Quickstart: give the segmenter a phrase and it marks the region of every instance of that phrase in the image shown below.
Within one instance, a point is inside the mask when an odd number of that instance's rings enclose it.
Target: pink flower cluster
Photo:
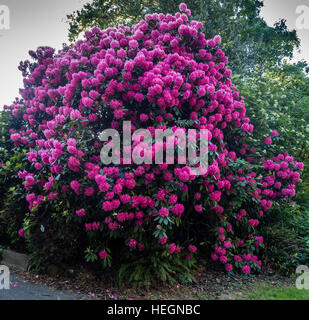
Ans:
[[[198,249],[192,244],[172,242],[177,222],[185,224],[186,215],[193,215],[197,222],[205,216],[214,214],[216,223],[212,226],[217,238],[211,259],[221,261],[227,271],[232,271],[234,265],[249,274],[254,264],[262,264],[255,258],[246,259],[240,258],[246,253],[246,242],[263,244],[259,236],[242,239],[231,232],[235,224],[242,223],[248,227],[248,234],[254,234],[264,211],[268,211],[275,199],[295,196],[295,182],[299,182],[302,165],[287,155],[280,155],[272,160],[263,161],[264,174],[261,188],[257,188],[258,174],[245,168],[233,172],[232,167],[246,152],[246,148],[230,150],[227,137],[232,137],[239,142],[239,136],[234,133],[240,130],[245,137],[253,132],[253,127],[246,115],[245,103],[230,80],[231,72],[227,67],[228,60],[220,46],[221,38],[206,39],[200,22],[189,20],[190,11],[183,3],[175,16],[160,14],[146,15],[145,19],[131,27],[109,28],[103,31],[97,28],[85,32],[85,40],[79,40],[73,47],[66,47],[57,53],[49,47],[41,47],[35,54],[36,64],[22,63],[25,87],[21,91],[22,99],[7,107],[23,124],[20,131],[11,130],[11,139],[14,146],[21,146],[28,151],[27,156],[32,170],[19,172],[19,177],[24,180],[25,191],[30,210],[34,210],[48,202],[70,199],[77,205],[72,213],[82,220],[87,232],[96,232],[98,241],[107,241],[109,234],[115,234],[126,241],[130,248],[142,250],[147,247],[174,255],[184,255],[188,261]],[[100,132],[107,127],[122,131],[122,121],[129,120],[132,124],[132,130],[146,128],[154,135],[154,129],[181,128],[177,123],[179,118],[192,122],[192,128],[209,130],[209,150],[214,154],[210,158],[209,168],[203,176],[192,176],[187,165],[156,165],[144,164],[137,166],[116,165],[104,166],[100,161],[100,150],[103,145],[97,138]],[[258,216],[244,207],[233,210],[231,205],[225,206],[240,184],[259,203]],[[107,256],[107,251],[101,251],[97,253],[103,261]],[[154,147],[147,156],[153,158],[155,154]],[[134,240],[143,238],[143,244]],[[278,132],[273,131],[271,136],[276,136]]]

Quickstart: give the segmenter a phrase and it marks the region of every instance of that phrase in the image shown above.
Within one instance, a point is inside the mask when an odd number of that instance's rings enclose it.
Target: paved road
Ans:
[[[54,290],[46,286],[34,284],[28,281],[18,274],[11,270],[10,279],[10,290],[0,290],[0,300],[79,300],[90,299],[87,297],[75,294],[68,291],[64,291]]]

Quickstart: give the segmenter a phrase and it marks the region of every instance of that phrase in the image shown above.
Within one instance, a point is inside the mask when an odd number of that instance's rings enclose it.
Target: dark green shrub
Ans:
[[[1,111],[0,114],[0,196],[0,245],[8,246],[19,251],[25,251],[25,244],[23,239],[19,236],[18,232],[23,226],[25,214],[28,210],[28,204],[25,199],[23,186],[20,182],[20,178],[18,176],[18,171],[28,168],[29,166],[26,156],[25,150],[20,146],[12,148],[10,140],[10,136],[9,132],[10,128],[19,129],[21,125],[19,120],[12,117],[8,111]]]
[[[265,218],[261,232],[263,234],[265,247],[264,250],[264,256],[265,264],[273,270],[285,275],[289,275],[295,273],[296,266],[303,265],[307,265],[309,261],[309,211],[302,212],[298,206],[286,206],[282,205],[273,209],[273,213]]]
[[[83,233],[80,226],[71,222],[67,211],[63,212],[60,206],[54,208],[49,208],[43,212],[38,213],[28,214],[25,224],[26,226],[26,243],[28,251],[31,253],[30,262],[30,268],[38,272],[52,274],[62,272],[69,267],[78,266],[84,260],[84,256],[80,249],[80,247],[83,241],[82,237]]]

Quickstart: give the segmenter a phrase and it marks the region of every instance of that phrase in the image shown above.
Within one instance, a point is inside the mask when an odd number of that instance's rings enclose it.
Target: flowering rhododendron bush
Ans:
[[[281,154],[269,160],[258,157],[255,149],[246,144],[246,138],[255,133],[246,114],[245,102],[230,80],[231,72],[227,67],[228,60],[221,48],[221,38],[207,39],[201,31],[202,23],[189,20],[190,12],[183,3],[175,16],[159,14],[146,15],[145,19],[130,27],[121,26],[103,31],[95,28],[85,33],[85,39],[56,53],[52,48],[42,47],[30,54],[34,62],[26,61],[20,65],[24,78],[24,87],[21,91],[22,98],[9,106],[13,117],[23,120],[20,130],[10,130],[13,145],[27,150],[29,169],[17,172],[24,185],[24,190],[29,209],[24,225],[19,232],[21,237],[30,237],[29,219],[40,214],[41,210],[61,207],[68,224],[82,225],[88,240],[80,244],[80,249],[86,256],[86,261],[102,261],[102,267],[111,266],[114,261],[127,265],[127,272],[143,264],[164,280],[169,280],[192,268],[199,252],[206,252],[228,272],[239,270],[245,274],[262,268],[259,252],[264,240],[259,234],[259,222],[275,202],[285,202],[295,195],[295,183],[299,181],[303,165],[287,154]],[[155,129],[209,129],[209,166],[205,175],[193,175],[187,164],[156,164],[124,165],[121,157],[120,164],[106,166],[101,162],[100,153],[103,145],[98,136],[104,129],[111,128],[123,133],[123,121],[132,121],[132,130],[147,129],[154,135]],[[154,159],[156,150],[154,146],[146,156]],[[265,143],[271,143],[271,136],[278,136],[274,130]],[[135,147],[142,142],[134,141]],[[166,142],[161,147],[166,148]]]

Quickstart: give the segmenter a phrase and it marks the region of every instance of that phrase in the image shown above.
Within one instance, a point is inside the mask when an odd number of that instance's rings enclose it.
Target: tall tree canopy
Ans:
[[[260,14],[264,1],[256,0],[187,0],[187,5],[191,9],[193,17],[204,23],[204,32],[207,38],[211,38],[220,33],[223,40],[223,48],[230,60],[229,65],[234,72],[245,75],[253,70],[262,70],[266,67],[278,64],[285,57],[292,57],[294,48],[299,46],[299,40],[295,31],[289,31],[284,20],[280,20],[272,27],[268,26]],[[67,17],[69,25],[69,36],[71,40],[75,39],[83,30],[97,25],[102,29],[119,25],[137,23],[146,13],[175,13],[181,1],[177,0],[110,0],[93,0],[88,3],[80,10],[75,12]]]

